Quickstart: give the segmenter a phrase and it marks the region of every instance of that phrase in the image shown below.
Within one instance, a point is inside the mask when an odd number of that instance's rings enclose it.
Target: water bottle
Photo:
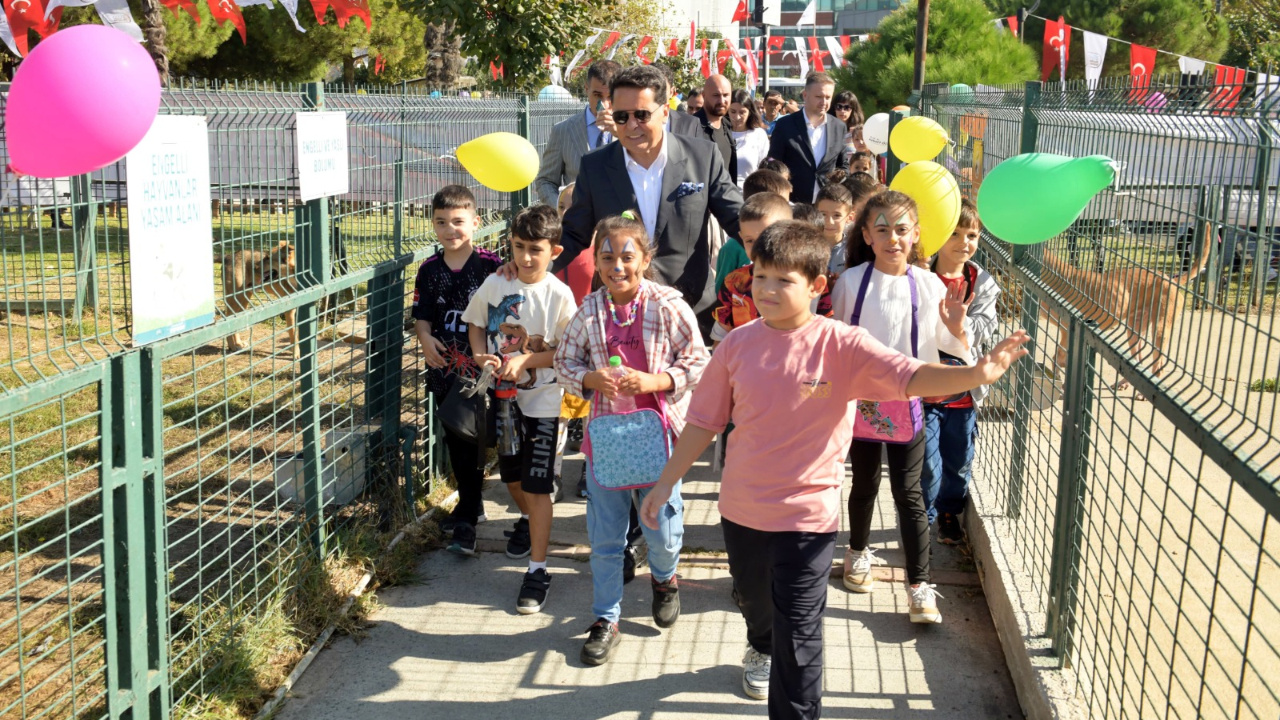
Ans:
[[[499,456],[508,457],[515,456],[520,453],[520,432],[515,407],[517,388],[513,383],[501,382],[495,388],[494,394],[497,400],[496,418],[497,452]]]
[[[614,413],[623,413],[635,411],[637,408],[634,396],[618,394],[612,401],[610,405]],[[609,359],[609,367],[608,374],[616,382],[626,377],[628,373],[628,369],[622,365],[622,359],[618,356],[611,356]]]

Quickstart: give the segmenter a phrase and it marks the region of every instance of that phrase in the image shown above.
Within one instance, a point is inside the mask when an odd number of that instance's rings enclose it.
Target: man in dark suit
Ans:
[[[727,117],[733,91],[732,83],[722,75],[712,75],[706,81],[702,93],[703,107],[693,115],[701,124],[701,128],[707,139],[717,145],[720,151],[732,178],[738,183],[736,145],[732,133],[731,124]]]
[[[848,169],[848,157],[844,141],[846,130],[844,123],[827,111],[834,93],[834,81],[826,73],[812,72],[807,76],[802,111],[785,116],[778,120],[770,139],[770,156],[783,162],[791,171],[792,192],[790,198],[792,202],[812,203],[826,175],[834,169]]]
[[[614,79],[610,89],[618,141],[583,156],[571,206],[563,219],[562,252],[554,267],[561,268],[589,246],[593,229],[600,218],[636,210],[658,249],[652,266],[664,282],[680,290],[695,311],[708,310],[715,300],[707,226],[708,217],[714,216],[731,235],[736,235],[742,198],[714,144],[668,132],[668,82],[657,68],[642,65],[625,68]]]

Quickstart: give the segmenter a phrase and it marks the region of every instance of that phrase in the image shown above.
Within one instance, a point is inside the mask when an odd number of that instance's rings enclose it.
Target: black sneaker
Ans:
[[[959,519],[956,515],[949,513],[941,513],[939,516],[938,527],[938,536],[939,542],[948,545],[960,545],[964,539],[963,530],[960,524]]]
[[[439,527],[442,533],[447,534],[451,534],[459,523],[460,519],[455,514],[450,513],[439,523]]]
[[[531,551],[531,539],[529,529],[529,520],[521,517],[514,525],[513,530],[503,532],[508,539],[506,554],[509,558],[518,559],[528,557]]]
[[[545,603],[551,581],[549,573],[543,568],[532,572],[527,572],[524,577],[517,602],[517,611],[521,614],[534,614],[540,612]]]
[[[680,614],[680,603],[677,577],[673,575],[670,579],[664,582],[652,581],[653,600],[652,605],[652,612],[655,623],[662,628],[669,628],[675,624]]]
[[[629,583],[634,579],[636,571],[636,551],[633,546],[627,545],[624,550],[623,569],[623,575],[624,585]]]
[[[620,642],[621,638],[618,626],[604,619],[599,619],[588,629],[588,637],[581,650],[580,658],[584,664],[595,666],[602,665],[608,661],[614,649]]]
[[[468,523],[460,521],[454,527],[451,544],[447,547],[447,551],[457,554],[470,557],[476,555],[476,533],[474,528]]]
[[[568,434],[566,448],[566,453],[576,453],[580,451],[583,443],[584,435],[584,422],[581,418],[568,421]]]

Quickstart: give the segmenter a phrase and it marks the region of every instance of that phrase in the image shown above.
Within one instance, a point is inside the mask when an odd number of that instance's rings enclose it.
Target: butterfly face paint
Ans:
[[[887,227],[891,225],[890,224],[884,212],[878,213],[874,220],[873,225],[875,227],[879,227],[883,226]]]
[[[616,237],[606,237],[600,243],[600,248],[597,255],[596,270],[615,304],[627,303],[634,299],[651,261],[639,249],[638,244],[634,238],[620,235]]]

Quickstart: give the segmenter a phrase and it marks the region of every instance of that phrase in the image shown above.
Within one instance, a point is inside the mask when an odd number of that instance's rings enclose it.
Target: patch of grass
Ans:
[[[1266,378],[1253,381],[1249,386],[1249,390],[1255,392],[1266,392],[1273,393],[1280,392],[1280,377],[1275,378]]]

